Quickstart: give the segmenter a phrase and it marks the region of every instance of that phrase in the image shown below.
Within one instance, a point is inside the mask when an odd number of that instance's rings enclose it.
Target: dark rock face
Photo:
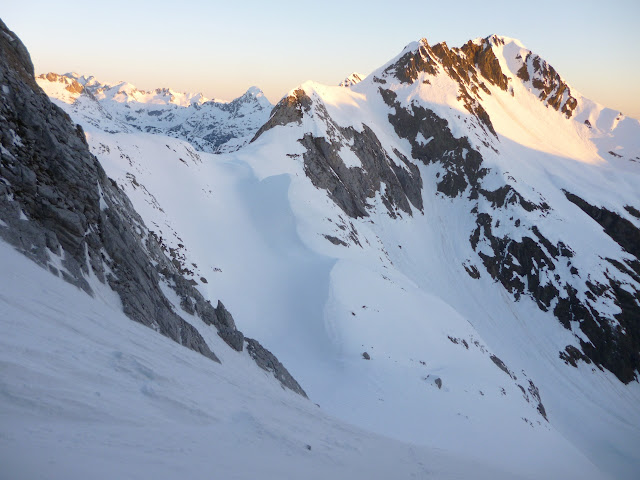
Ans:
[[[579,295],[570,278],[564,278],[556,273],[558,266],[565,264],[570,270],[572,277],[589,277],[581,272],[572,264],[573,251],[561,241],[554,245],[534,226],[521,225],[520,229],[525,229],[520,240],[495,235],[492,229],[496,215],[481,211],[476,218],[477,227],[470,238],[471,245],[481,258],[488,273],[518,300],[523,295],[529,295],[543,312],[551,310],[563,326],[571,331],[573,321],[590,341],[577,337],[582,351],[570,346],[559,357],[576,367],[576,360],[591,361],[615,374],[622,382],[627,383],[636,379],[636,371],[640,370],[640,306],[640,292],[631,293],[627,290],[632,285],[625,283],[627,289],[622,288],[622,282],[607,274],[610,284],[604,285],[587,281],[585,296]],[[622,309],[621,313],[614,315],[616,322],[599,314],[595,308],[602,295],[610,298]],[[626,266],[609,259],[614,268],[640,283],[640,277],[634,268],[640,271],[640,262],[631,262]],[[638,234],[626,229],[630,226],[622,219],[612,220],[610,216],[608,222],[619,227],[611,237],[627,239]],[[477,248],[480,239],[490,247],[491,253],[487,254]],[[542,212],[548,207],[536,205],[534,209]],[[521,203],[522,208],[529,211],[528,203]],[[624,248],[625,240],[617,240]]]
[[[546,409],[542,403],[538,388],[535,385],[530,379],[529,381],[528,391],[535,405],[538,412],[544,419],[548,421],[546,413]]]
[[[480,78],[482,77],[506,91],[508,86],[508,79],[503,73],[488,40],[484,39],[480,45],[470,42],[461,48],[449,48],[444,41],[431,47],[425,39],[421,39],[418,50],[406,53],[394,64],[386,68],[384,74],[392,75],[402,83],[414,83],[422,72],[431,76],[437,75],[443,69],[449,77],[458,83],[459,89],[459,99],[463,101],[465,107],[478,121],[480,126],[495,136],[496,132],[486,111],[479,102],[481,89],[484,94],[490,95],[490,91]]]
[[[482,76],[491,83],[501,88],[502,90],[507,91],[508,85],[508,80],[502,71],[499,62],[491,48],[490,39],[483,39],[480,44],[475,43],[471,41],[467,42],[460,50],[465,54],[470,63],[477,66]],[[492,41],[504,44],[502,40],[495,36],[492,39]]]
[[[304,112],[308,112],[311,107],[312,101],[302,89],[298,89],[292,94],[282,99],[274,108],[269,119],[258,131],[252,140],[252,143],[265,132],[279,125],[286,125],[293,122],[301,123]]]
[[[536,89],[540,91],[539,98],[554,109],[563,113],[568,119],[572,116],[574,111],[577,106],[577,100],[571,94],[570,87],[562,79],[555,69],[545,61],[530,51],[524,60],[522,65],[516,74],[525,84],[529,84]]]
[[[125,314],[137,321],[151,327],[185,346],[217,360],[198,332],[175,313],[159,287],[159,271],[150,263],[150,257],[156,260],[170,278],[176,271],[160,252],[157,245],[146,233],[143,223],[124,194],[108,179],[96,159],[90,155],[82,129],[73,127],[67,115],[50,103],[33,79],[33,68],[28,54],[22,43],[1,23],[2,35],[0,39],[2,69],[0,73],[0,82],[8,88],[3,90],[1,133],[3,147],[0,168],[0,217],[8,227],[0,228],[0,236],[36,262],[51,269],[51,255],[60,256],[64,270],[59,270],[62,278],[92,294],[87,277],[93,275],[101,282],[107,281],[121,297]]]
[[[404,55],[394,64],[388,67],[384,72],[392,74],[399,80],[404,83],[412,83],[416,81],[420,73],[424,72],[430,75],[434,75],[438,73],[439,69],[431,55],[431,50],[426,39],[421,39],[421,44],[416,52],[409,52]]]
[[[249,354],[261,368],[273,374],[275,378],[279,380],[282,386],[287,388],[307,398],[307,395],[297,382],[290,374],[287,370],[269,350],[265,349],[258,341],[250,338],[246,338],[247,346],[247,350]]]
[[[500,358],[494,355],[490,355],[490,358],[498,368],[499,368],[513,379],[516,380],[516,378]]]
[[[178,315],[160,288],[163,281],[170,286],[181,300],[181,307],[189,313],[199,316],[205,323],[216,327],[221,337],[234,349],[242,351],[244,340],[242,333],[237,331],[232,316],[220,302],[216,309],[183,277],[177,267],[163,252],[156,238],[150,233],[124,193],[106,175],[96,158],[90,154],[82,129],[72,124],[68,115],[51,103],[34,80],[33,67],[27,50],[17,37],[0,20],[0,141],[0,237],[37,263],[92,295],[91,278],[107,284],[119,294],[125,314],[134,320],[215,361],[219,361],[197,330]],[[279,369],[274,372],[287,388],[302,390],[268,351],[255,347],[263,358],[269,358]]]
[[[627,289],[632,286],[626,282],[626,290],[621,281],[606,273],[610,285],[605,285],[587,281],[585,296],[579,295],[570,278],[564,278],[556,273],[558,266],[564,264],[569,268],[572,277],[588,277],[587,273],[581,273],[572,263],[573,251],[561,241],[554,245],[534,226],[521,226],[528,232],[518,241],[508,236],[498,237],[491,229],[496,220],[488,213],[483,212],[477,215],[477,228],[470,237],[471,245],[478,253],[488,273],[518,300],[523,295],[529,295],[543,311],[551,310],[565,328],[571,330],[574,321],[589,341],[576,337],[580,344],[582,352],[570,345],[559,357],[576,367],[576,360],[591,361],[615,374],[624,384],[636,379],[636,371],[640,370],[640,306],[640,292],[630,293]],[[610,298],[622,309],[621,313],[614,315],[616,322],[599,314],[595,308],[602,295]],[[609,258],[610,264],[639,283],[640,277],[633,269],[640,270],[640,262],[631,262],[626,266]],[[490,247],[491,255],[476,249],[480,240]],[[626,235],[624,226],[614,235]],[[627,225],[621,220],[612,223],[619,225]],[[624,247],[624,242],[617,242]]]
[[[569,192],[565,192],[567,199],[576,205],[590,217],[597,222],[612,239],[640,261],[640,229],[628,220],[622,217],[618,214],[609,210],[591,205],[581,198]],[[627,206],[626,209],[633,215],[637,217],[635,208]]]
[[[331,198],[350,216],[354,218],[369,216],[366,209],[369,200],[374,198],[384,183],[385,189],[382,200],[391,216],[395,218],[399,210],[411,216],[411,204],[419,210],[423,209],[421,194],[422,182],[418,168],[397,152],[395,157],[403,163],[403,167],[396,165],[388,152],[384,149],[371,129],[364,124],[362,132],[358,132],[351,127],[345,128],[338,127],[341,138],[347,141],[328,141],[323,137],[314,137],[307,133],[300,142],[307,149],[303,155],[306,174],[315,186],[327,190]],[[350,148],[362,163],[362,167],[346,167],[340,155],[341,148]],[[353,147],[343,146],[348,142],[352,143]]]
[[[383,187],[382,200],[390,215],[395,218],[399,211],[412,215],[411,205],[421,211],[423,207],[421,194],[422,182],[418,168],[399,152],[387,152],[373,131],[365,124],[361,132],[351,127],[341,127],[332,120],[325,108],[319,101],[313,101],[303,90],[296,90],[294,94],[280,101],[275,107],[270,120],[257,133],[256,138],[273,127],[295,122],[300,123],[305,114],[319,119],[328,126],[329,137],[316,137],[308,133],[299,141],[307,149],[303,155],[305,172],[315,186],[326,190],[337,205],[353,218],[366,217],[369,203]],[[349,149],[361,163],[363,167],[347,167],[341,157],[341,149]]]
[[[590,296],[586,306],[581,306],[574,293],[556,307],[561,308],[575,319],[581,321],[581,328],[587,335],[591,343],[581,342],[582,349],[588,358],[611,371],[626,383],[636,379],[636,371],[640,371],[640,291],[635,289],[628,283],[624,284],[612,275],[606,275],[609,285],[590,284]],[[576,195],[565,192],[567,199],[576,205],[603,228],[605,233],[636,259],[626,259],[625,264],[612,259],[606,259],[616,270],[632,278],[635,282],[640,283],[640,229],[619,214],[590,204]],[[614,298],[616,305],[622,310],[615,317],[619,324],[613,328],[607,319],[601,317],[593,308],[589,308],[589,300],[595,302],[601,296],[606,294]],[[567,348],[565,360],[570,362],[581,357]]]
[[[460,196],[470,185],[474,193],[478,188],[478,180],[486,174],[486,170],[482,168],[482,157],[476,150],[472,149],[467,138],[455,138],[448,127],[448,122],[436,115],[433,111],[414,104],[411,105],[411,111],[403,107],[397,102],[395,93],[390,90],[380,89],[380,93],[387,104],[395,109],[395,113],[389,115],[389,121],[399,136],[408,140],[411,144],[413,158],[427,164],[436,162],[441,164],[446,171],[438,183],[438,191],[452,197]],[[428,142],[424,143],[416,140],[419,133]]]
[[[488,114],[481,104],[482,95],[491,95],[490,91],[484,81],[496,86],[505,91],[509,91],[511,79],[505,75],[492,47],[504,44],[504,40],[494,35],[477,41],[469,41],[460,48],[451,48],[444,42],[430,46],[425,39],[420,40],[418,49],[406,53],[396,62],[385,69],[384,74],[393,77],[402,83],[409,84],[414,83],[422,73],[433,77],[442,71],[459,84],[459,98],[468,112],[478,119],[480,126],[493,135],[497,136]],[[547,105],[562,113],[569,119],[577,106],[577,99],[572,96],[570,88],[552,66],[538,56],[530,52],[525,59],[518,58],[522,64],[516,75],[526,85],[539,91],[538,97]],[[380,79],[380,83],[386,83],[385,79]]]
[[[508,87],[508,78],[503,73],[498,60],[491,48],[491,42],[498,42],[505,43],[499,38],[495,36],[482,39],[479,44],[469,40],[462,48],[449,48],[445,42],[439,43],[431,47],[425,38],[420,40],[418,50],[406,53],[397,62],[386,69],[385,73],[392,74],[403,83],[412,83],[416,81],[420,73],[435,75],[440,71],[439,62],[450,76],[460,84],[461,88],[469,86],[474,95],[480,89],[488,93],[487,89],[478,78],[477,73],[491,83],[506,91]]]

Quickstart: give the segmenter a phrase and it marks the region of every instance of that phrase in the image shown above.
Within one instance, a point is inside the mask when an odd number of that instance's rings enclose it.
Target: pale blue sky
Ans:
[[[30,51],[38,73],[76,71],[109,82],[126,80],[144,89],[166,86],[182,91],[201,91],[210,97],[229,99],[239,95],[252,85],[260,86],[272,103],[300,83],[310,79],[333,85],[353,71],[368,73],[396,55],[408,43],[425,36],[431,44],[444,40],[451,46],[459,46],[470,39],[495,33],[520,39],[529,48],[550,62],[572,86],[588,97],[640,119],[640,0],[588,1],[455,1],[312,1],[157,1],[59,2],[48,0],[4,0],[0,15],[7,25],[21,37]]]

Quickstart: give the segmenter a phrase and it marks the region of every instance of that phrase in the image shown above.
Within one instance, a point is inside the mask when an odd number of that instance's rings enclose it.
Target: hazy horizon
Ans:
[[[130,3],[118,0],[92,8],[80,8],[61,11],[57,5],[43,0],[10,1],[2,13],[2,19],[23,41],[31,54],[37,74],[50,72],[63,73],[74,71],[82,75],[92,75],[104,82],[127,81],[144,90],[166,87],[185,92],[202,92],[206,97],[230,100],[241,95],[251,86],[259,86],[272,103],[303,82],[309,80],[335,85],[352,72],[368,74],[394,57],[409,43],[425,36],[431,45],[445,40],[449,46],[460,46],[470,39],[495,34],[516,38],[551,64],[572,87],[588,98],[640,119],[640,62],[635,61],[640,40],[640,32],[633,24],[640,15],[640,6],[633,1],[612,1],[604,7],[601,2],[558,2],[538,1],[530,11],[514,7],[513,2],[494,2],[489,6],[467,1],[458,2],[455,9],[445,9],[433,1],[407,2],[393,10],[381,2],[303,2],[283,1],[276,10],[254,1],[232,4],[187,0],[178,7],[167,1]]]

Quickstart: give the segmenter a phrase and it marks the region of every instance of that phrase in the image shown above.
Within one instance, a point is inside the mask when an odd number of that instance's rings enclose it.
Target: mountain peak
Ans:
[[[235,104],[239,102],[244,103],[257,104],[259,109],[265,109],[270,110],[272,107],[272,105],[266,97],[263,92],[259,87],[255,86],[250,86],[244,94],[228,103],[231,104]]]
[[[265,94],[263,92],[259,87],[255,86],[250,86],[245,93],[245,95],[249,95],[255,97],[261,96]]]
[[[515,38],[494,34],[484,37],[479,37],[473,40],[473,42],[478,44],[482,43],[486,43],[492,46],[504,46],[512,44],[520,48],[526,48],[521,41]]]

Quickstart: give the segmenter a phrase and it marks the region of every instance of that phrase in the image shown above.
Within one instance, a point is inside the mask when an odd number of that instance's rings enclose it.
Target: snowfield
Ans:
[[[221,355],[221,366],[131,321],[108,302],[94,299],[43,270],[2,242],[0,248],[4,275],[0,276],[0,368],[0,458],[3,478],[15,480],[92,478],[97,479],[197,478],[206,477],[233,479],[262,478],[445,478],[531,478],[524,472],[511,472],[492,467],[489,463],[460,457],[445,450],[416,446],[381,437],[332,418],[311,402],[280,387],[244,353],[231,352],[214,334],[206,338]],[[574,459],[587,474],[590,464],[577,454]]]

